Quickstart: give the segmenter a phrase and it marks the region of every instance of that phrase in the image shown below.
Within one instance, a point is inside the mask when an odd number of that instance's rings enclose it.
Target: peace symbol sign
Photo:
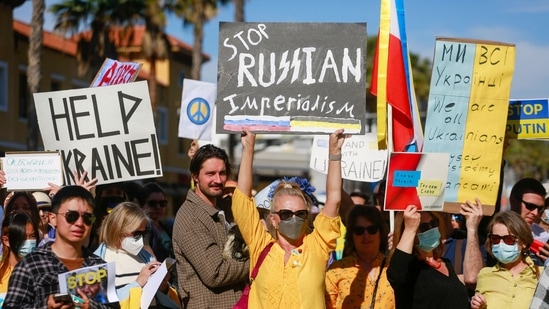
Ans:
[[[187,117],[192,123],[197,125],[201,125],[205,123],[209,120],[211,115],[211,111],[210,107],[208,103],[205,99],[197,97],[191,100],[187,107]]]

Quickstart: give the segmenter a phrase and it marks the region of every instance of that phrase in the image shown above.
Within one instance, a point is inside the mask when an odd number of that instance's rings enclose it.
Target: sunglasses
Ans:
[[[305,220],[308,216],[308,210],[299,210],[295,212],[292,212],[294,211],[284,209],[277,212],[273,212],[273,213],[278,215],[282,221],[287,220],[293,217],[294,215],[300,218]]]
[[[150,230],[143,230],[145,231],[139,230],[137,230],[131,233],[133,238],[137,241],[144,237],[148,235],[149,231]]]
[[[489,234],[489,238],[491,243],[494,244],[499,244],[502,239],[504,243],[508,245],[513,245],[517,241],[518,237],[513,235],[508,235],[502,236],[494,234]]]
[[[353,233],[358,236],[360,236],[364,234],[364,232],[366,232],[371,235],[373,235],[377,233],[379,231],[380,227],[376,225],[371,225],[366,227],[360,226],[355,226],[353,229]]]
[[[150,200],[146,202],[150,207],[155,208],[157,206],[159,206],[163,208],[167,206],[168,202],[167,200]]]
[[[522,202],[529,211],[533,211],[537,209],[541,212],[543,210],[544,206],[545,205],[537,205],[533,203],[527,202],[526,203],[523,199]]]
[[[60,215],[64,216],[68,224],[74,224],[81,216],[85,225],[90,226],[95,222],[96,218],[92,213],[86,212],[80,213],[76,211],[72,210],[69,210],[64,213],[58,213],[58,215]]]

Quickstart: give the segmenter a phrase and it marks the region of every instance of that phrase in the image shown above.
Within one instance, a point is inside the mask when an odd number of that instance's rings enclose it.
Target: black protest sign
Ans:
[[[330,133],[339,128],[344,128],[347,133],[355,134],[364,133],[366,94],[366,23],[221,23],[219,37],[217,115],[217,132],[240,132],[244,126],[255,132],[272,133]]]
[[[41,93],[34,94],[39,125],[44,145],[47,150],[60,150],[62,157],[65,176],[67,184],[74,183],[73,170],[86,171],[91,178],[98,178],[98,183],[108,183],[162,176],[160,157],[147,83],[144,81],[132,83],[101,87]]]

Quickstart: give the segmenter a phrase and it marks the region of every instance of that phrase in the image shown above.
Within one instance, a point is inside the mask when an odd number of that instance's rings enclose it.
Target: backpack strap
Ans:
[[[251,279],[254,280],[258,273],[260,267],[263,261],[270,250],[274,242],[270,242],[263,250],[258,258],[257,262],[251,274]]]

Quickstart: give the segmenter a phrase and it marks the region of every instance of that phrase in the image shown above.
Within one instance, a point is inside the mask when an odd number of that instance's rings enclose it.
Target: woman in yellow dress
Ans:
[[[325,205],[315,219],[313,231],[309,234],[305,233],[312,203],[308,195],[314,190],[305,178],[292,181],[281,180],[271,192],[271,211],[270,220],[276,231],[276,239],[271,236],[262,225],[253,199],[251,195],[253,179],[253,160],[255,135],[245,128],[241,138],[243,149],[237,188],[234,193],[232,206],[234,218],[249,248],[250,256],[250,269],[253,269],[260,255],[269,243],[273,244],[262,263],[257,276],[251,285],[248,303],[248,308],[305,308],[309,309],[325,308],[324,294],[325,288],[325,271],[330,252],[334,250],[339,233],[340,219],[338,213],[341,200],[342,185],[341,170],[341,149],[345,136],[342,129],[334,132],[329,139],[329,155]]]

